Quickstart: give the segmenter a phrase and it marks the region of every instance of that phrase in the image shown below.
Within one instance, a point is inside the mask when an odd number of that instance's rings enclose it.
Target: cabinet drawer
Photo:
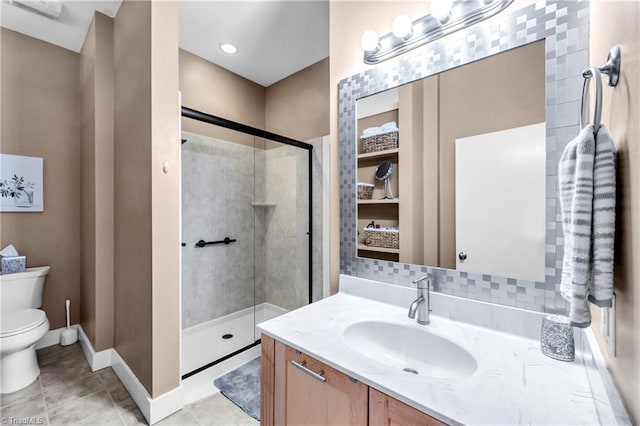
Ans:
[[[313,358],[276,341],[275,346],[275,383],[274,424],[282,425],[366,425],[368,420],[368,386],[361,383]]]

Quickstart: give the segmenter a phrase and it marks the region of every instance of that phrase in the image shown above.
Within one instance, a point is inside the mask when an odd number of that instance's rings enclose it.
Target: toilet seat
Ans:
[[[48,321],[44,311],[37,309],[27,309],[21,311],[5,313],[2,314],[1,321],[0,338],[8,337],[27,332],[38,327]]]

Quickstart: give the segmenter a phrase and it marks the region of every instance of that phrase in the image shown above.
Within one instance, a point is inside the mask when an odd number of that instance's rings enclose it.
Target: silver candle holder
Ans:
[[[575,346],[573,330],[570,324],[569,318],[558,315],[549,315],[543,318],[541,334],[541,350],[543,354],[557,360],[570,362],[575,360]]]

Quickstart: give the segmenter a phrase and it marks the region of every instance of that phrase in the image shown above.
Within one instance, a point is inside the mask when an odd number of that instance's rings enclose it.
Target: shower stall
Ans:
[[[182,351],[181,374],[186,378],[261,343],[256,324],[311,302],[313,297],[312,284],[312,145],[183,107],[183,125],[181,154],[182,270]]]

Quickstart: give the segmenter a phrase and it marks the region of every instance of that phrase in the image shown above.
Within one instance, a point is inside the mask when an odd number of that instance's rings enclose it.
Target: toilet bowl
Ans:
[[[37,309],[29,309],[8,314],[2,313],[0,337],[1,367],[1,384],[0,389],[1,393],[8,393],[17,391],[29,385],[38,377],[40,372],[35,351],[35,343],[46,334],[49,329],[49,322],[44,312]]]
[[[28,268],[26,272],[0,276],[0,300],[2,310],[0,320],[0,393],[11,393],[29,386],[40,374],[35,348],[36,342],[44,336],[49,329],[49,322],[44,311],[35,308],[41,307],[44,281],[49,269],[48,267]]]

